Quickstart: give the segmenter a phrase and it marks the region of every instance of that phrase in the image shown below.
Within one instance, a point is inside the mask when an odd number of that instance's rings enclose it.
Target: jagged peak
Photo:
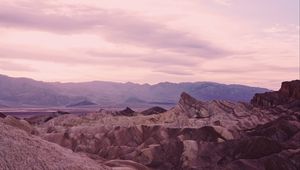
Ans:
[[[180,103],[184,104],[182,103],[189,104],[193,104],[197,103],[197,99],[196,99],[187,93],[186,92],[182,92],[180,96],[180,100],[179,103]]]

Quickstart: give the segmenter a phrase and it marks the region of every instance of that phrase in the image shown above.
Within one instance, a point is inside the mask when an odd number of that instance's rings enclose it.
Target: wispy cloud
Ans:
[[[162,69],[153,70],[153,72],[163,73],[166,74],[178,76],[178,75],[183,76],[191,76],[195,74],[190,71],[177,69],[164,69],[160,68]]]
[[[214,0],[216,3],[222,5],[227,6],[231,6],[233,0]]]
[[[48,14],[41,10],[32,10],[24,8],[4,5],[0,7],[0,25],[10,27],[17,27],[31,29],[36,29],[61,34],[71,34],[80,33],[87,30],[97,32],[99,36],[104,36],[106,39],[115,43],[129,43],[138,46],[144,46],[149,48],[162,49],[182,54],[204,58],[212,58],[221,57],[230,53],[226,50],[214,45],[208,41],[194,37],[190,34],[182,31],[171,29],[162,24],[157,23],[141,16],[134,16],[123,11],[98,9],[92,8],[92,10],[80,10],[75,14],[68,15],[57,13],[52,13]],[[74,11],[74,8],[69,10]]]
[[[13,71],[31,72],[34,72],[38,70],[35,69],[30,66],[26,65],[13,62],[4,60],[0,60],[0,70]]]

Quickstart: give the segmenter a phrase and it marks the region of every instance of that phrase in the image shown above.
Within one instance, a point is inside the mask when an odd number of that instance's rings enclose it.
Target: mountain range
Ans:
[[[43,106],[81,106],[94,104],[104,106],[129,106],[133,107],[140,106],[158,105],[165,106],[171,106],[175,105],[181,92],[185,91],[193,96],[197,99],[206,101],[211,100],[217,100],[240,101],[249,102],[255,93],[261,93],[271,91],[265,88],[252,87],[234,84],[228,85],[211,82],[192,82],[176,83],[164,82],[152,85],[148,84],[122,83],[99,81],[76,83],[43,82],[27,78],[15,78],[3,75],[0,75],[0,107],[11,106]]]

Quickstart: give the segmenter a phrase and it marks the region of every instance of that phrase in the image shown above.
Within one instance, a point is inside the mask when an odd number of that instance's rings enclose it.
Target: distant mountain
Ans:
[[[67,105],[67,107],[81,107],[88,106],[97,105],[97,104],[87,100],[83,100],[85,101],[81,101],[77,103]]]
[[[58,106],[68,104],[72,101],[77,100],[83,99],[83,97],[77,97],[70,95],[65,95],[60,93],[57,88],[53,84],[34,80],[26,78],[13,78],[6,76],[0,75],[0,104],[2,105],[15,106],[13,105],[24,106]]]
[[[83,101],[92,101],[103,106],[110,106],[127,105],[131,107],[150,105],[172,105],[177,103],[180,94],[184,91],[190,94],[199,100],[212,100],[216,99],[220,100],[239,101],[249,102],[255,93],[262,93],[270,91],[270,90],[263,88],[252,87],[240,85],[228,85],[210,82],[199,82],[173,83],[165,82],[152,85],[147,84],[121,83],[98,81],[78,83],[53,83],[38,81],[26,78],[14,78],[3,75],[0,75],[0,104],[8,106],[66,106],[79,103]]]
[[[125,103],[147,103],[147,102],[138,98],[134,97],[131,97],[127,99],[126,98]]]

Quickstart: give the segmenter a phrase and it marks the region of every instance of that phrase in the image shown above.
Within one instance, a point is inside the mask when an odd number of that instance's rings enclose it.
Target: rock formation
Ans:
[[[153,107],[148,109],[141,112],[142,115],[150,115],[163,113],[167,111],[167,110],[161,107],[155,106],[157,107]]]
[[[20,120],[15,118],[15,117],[9,115],[5,117],[2,121],[6,124],[22,130],[28,133],[28,134],[32,134],[36,132],[35,131],[34,127],[29,124],[26,120]]]
[[[252,104],[256,106],[264,107],[268,108],[269,107],[273,107],[282,106],[289,109],[294,110],[300,111],[300,80],[293,80],[295,81],[287,82],[283,82],[279,91],[272,92],[268,92],[261,94],[256,94],[252,100],[251,101]]]
[[[298,99],[299,101],[300,97],[300,80],[296,80],[288,82],[283,82],[281,87],[279,91],[281,94],[287,96],[292,99]]]
[[[52,119],[61,115],[70,114],[70,113],[58,110],[57,112],[45,114],[41,115],[33,116],[29,118],[25,118],[25,120],[29,122],[31,124],[41,124],[46,122]]]
[[[5,114],[0,112],[0,118],[5,118],[7,116]]]
[[[134,112],[131,108],[127,107],[125,109],[120,111],[116,112],[116,115],[123,116],[134,116],[135,110]]]
[[[24,131],[16,128],[7,124],[0,120],[0,165],[1,169],[6,170],[38,169],[68,170],[69,169],[80,170],[84,169],[95,170],[101,170],[110,169],[109,167],[100,164],[93,160],[92,160],[85,156],[74,153],[70,150],[61,147],[57,145],[43,140],[38,137],[30,135]]]
[[[72,158],[76,162],[75,166],[86,166],[85,161],[89,162],[91,169],[95,167],[121,169],[149,169],[167,170],[196,169],[202,170],[211,169],[215,170],[228,169],[260,169],[283,169],[296,170],[300,169],[300,112],[295,109],[299,106],[294,103],[299,100],[298,81],[283,82],[280,91],[256,95],[253,99],[252,104],[240,102],[232,102],[220,100],[206,101],[199,101],[186,93],[182,93],[178,104],[170,110],[158,112],[163,109],[154,108],[138,113],[129,108],[122,111],[115,111],[101,110],[96,113],[89,113],[82,115],[65,114],[56,116],[46,121],[40,121],[29,126],[34,129],[36,136],[31,136],[27,133],[23,133],[29,140],[38,140],[42,143],[55,143],[61,146],[53,144],[49,145],[54,147],[65,157],[62,161]],[[17,123],[11,123],[12,129],[20,131],[28,131]],[[39,161],[50,158],[41,154]],[[49,166],[59,166],[53,162],[49,161]],[[79,155],[83,157],[81,161],[77,161]],[[61,169],[70,165],[66,163]],[[3,164],[7,166],[4,162],[8,160],[4,158]],[[0,137],[0,146],[4,146],[1,141]],[[45,146],[41,143],[40,149]],[[29,154],[30,159],[35,158]],[[30,151],[32,148],[24,148]],[[25,153],[25,149],[19,152]],[[68,154],[64,153],[69,149]],[[57,157],[51,152],[54,158]],[[33,144],[33,148],[38,147]],[[62,159],[58,155],[57,159]],[[24,138],[19,140],[23,142]]]

